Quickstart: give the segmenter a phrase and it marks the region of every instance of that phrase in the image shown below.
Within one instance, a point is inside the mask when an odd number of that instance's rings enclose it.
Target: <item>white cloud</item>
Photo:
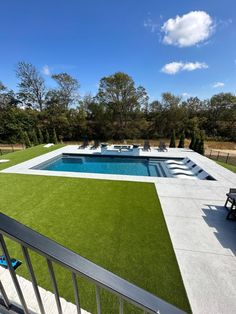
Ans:
[[[51,74],[51,73],[50,69],[48,65],[44,65],[46,66],[43,66],[42,73],[47,76],[50,76]]]
[[[222,82],[217,82],[213,84],[213,88],[221,88],[225,86],[226,85]]]
[[[209,38],[213,31],[214,27],[213,19],[206,12],[202,11],[192,11],[182,16],[176,16],[176,18],[171,18],[164,23],[161,30],[164,34],[163,43],[170,45],[174,45],[182,47],[192,46],[204,41]]]
[[[161,72],[168,74],[175,74],[181,71],[192,71],[198,69],[204,69],[208,68],[208,65],[206,63],[196,62],[172,62],[167,64],[162,67]]]

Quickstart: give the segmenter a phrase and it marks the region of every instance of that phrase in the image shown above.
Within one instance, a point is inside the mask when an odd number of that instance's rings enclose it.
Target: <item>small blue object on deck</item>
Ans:
[[[11,258],[11,262],[12,266],[15,270],[22,264],[22,262],[14,258]],[[4,255],[3,255],[1,256],[0,257],[0,266],[2,266],[4,268],[8,269],[8,267],[6,259]]]

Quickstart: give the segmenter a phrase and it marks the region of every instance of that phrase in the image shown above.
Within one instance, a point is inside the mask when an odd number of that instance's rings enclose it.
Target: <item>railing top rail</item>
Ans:
[[[88,278],[92,281],[118,295],[132,303],[137,305],[151,313],[166,313],[170,314],[179,313],[184,313],[183,311],[170,304],[150,293],[132,284],[109,271],[88,260],[76,253],[66,248],[52,240],[46,237],[0,212],[0,233],[9,237],[26,247],[27,247],[39,253],[39,254],[68,268],[76,273]]]

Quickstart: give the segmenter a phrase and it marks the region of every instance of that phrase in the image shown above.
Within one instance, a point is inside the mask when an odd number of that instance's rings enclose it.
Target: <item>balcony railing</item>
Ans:
[[[62,314],[62,310],[57,283],[53,267],[53,263],[58,263],[71,272],[71,276],[74,292],[75,302],[78,314],[82,313],[81,312],[79,293],[76,278],[77,275],[81,276],[94,283],[96,290],[96,297],[97,313],[102,314],[100,295],[100,290],[104,289],[109,291],[116,295],[119,300],[119,313],[124,314],[124,301],[133,305],[147,313],[166,313],[171,314],[184,312],[150,293],[132,284],[109,271],[101,267],[46,237],[38,233],[4,214],[0,213],[0,245],[7,262],[9,271],[20,301],[24,313],[28,314],[29,312],[24,296],[15,272],[11,264],[7,246],[4,238],[5,236],[20,244],[23,254],[41,314],[45,314],[44,305],[41,298],[36,278],[29,254],[29,249],[34,251],[45,258],[47,262],[48,270],[52,285],[59,314]],[[0,290],[6,309],[8,309],[12,306],[0,281]]]

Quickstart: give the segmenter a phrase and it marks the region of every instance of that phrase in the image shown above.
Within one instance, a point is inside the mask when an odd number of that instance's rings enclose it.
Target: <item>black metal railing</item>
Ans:
[[[53,263],[57,263],[71,271],[72,280],[76,305],[78,314],[81,313],[79,293],[76,278],[77,275],[84,277],[95,284],[96,288],[96,295],[97,313],[102,314],[100,295],[101,288],[111,292],[119,298],[119,313],[124,314],[124,301],[134,305],[141,309],[146,313],[166,313],[170,314],[184,313],[181,310],[146,291],[136,286],[107,270],[86,259],[81,256],[46,237],[38,233],[15,220],[1,213],[0,214],[0,245],[5,256],[10,274],[19,298],[20,302],[25,314],[29,314],[29,311],[14,269],[11,264],[10,258],[4,237],[7,237],[20,244],[22,248],[23,254],[41,314],[46,314],[40,293],[28,250],[33,250],[46,259],[48,267],[49,274],[52,284],[58,311],[61,314],[62,310],[55,274],[54,275]],[[6,307],[10,307],[10,302],[0,281],[0,291],[3,296]]]
[[[205,154],[205,156],[209,158],[214,160],[223,162],[231,165],[235,165],[236,167],[236,154],[234,153],[230,153],[222,151],[211,149],[211,151],[210,152]]]

